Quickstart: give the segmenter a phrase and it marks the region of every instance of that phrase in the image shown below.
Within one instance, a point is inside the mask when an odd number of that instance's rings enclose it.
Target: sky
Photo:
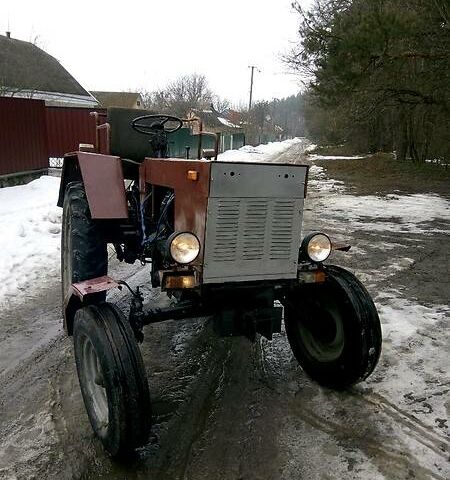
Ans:
[[[0,0],[0,35],[9,29],[13,38],[34,42],[54,57],[88,90],[135,91],[159,89],[182,74],[197,73],[206,75],[211,89],[220,96],[231,100],[234,105],[248,103],[250,80],[250,65],[256,65],[260,71],[255,71],[254,84],[254,100],[279,98],[298,93],[301,87],[298,77],[289,72],[280,59],[297,41],[298,15],[291,8],[292,0],[191,0],[129,1],[81,0],[68,2],[63,0]],[[308,6],[311,0],[300,0],[302,6]]]

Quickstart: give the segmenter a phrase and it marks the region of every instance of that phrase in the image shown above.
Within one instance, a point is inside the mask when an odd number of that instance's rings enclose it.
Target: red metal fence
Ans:
[[[86,143],[95,144],[95,119],[89,114],[95,109],[64,107],[46,107],[46,118],[48,146],[48,157],[63,157],[65,153],[76,151],[80,143]],[[106,112],[102,108],[94,110],[100,112]]]
[[[78,150],[79,143],[95,143],[95,120],[90,114],[93,108],[55,107],[46,107],[44,101],[40,100],[0,97],[0,175],[43,169],[49,167],[49,158],[61,158],[66,153]],[[95,110],[99,112],[105,112],[104,108]],[[60,164],[53,162],[53,166],[61,166]]]
[[[0,175],[19,172],[23,172],[42,169],[48,166],[48,156],[46,125],[45,105],[43,101],[27,99],[7,98],[0,98]]]

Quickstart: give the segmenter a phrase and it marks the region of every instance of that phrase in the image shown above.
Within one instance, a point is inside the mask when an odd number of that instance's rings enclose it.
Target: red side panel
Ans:
[[[77,152],[78,161],[91,213],[92,219],[128,219],[128,214],[123,173],[121,161],[119,157],[91,153]]]
[[[202,250],[193,265],[202,264],[207,209],[210,179],[210,162],[203,160],[161,159],[146,159],[141,167],[141,182],[172,188],[175,193],[175,231],[180,232],[186,231],[194,233],[198,238],[202,246]],[[187,172],[197,172],[197,180],[190,180]]]

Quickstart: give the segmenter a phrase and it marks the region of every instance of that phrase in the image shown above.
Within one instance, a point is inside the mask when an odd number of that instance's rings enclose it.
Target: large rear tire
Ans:
[[[313,380],[328,387],[342,389],[364,380],[372,373],[378,361],[381,351],[382,336],[380,322],[376,308],[368,292],[353,274],[342,268],[335,266],[326,266],[326,283],[301,286],[285,300],[285,324],[287,336],[294,355],[303,369]]]
[[[70,290],[70,286],[74,283],[106,275],[108,263],[107,245],[102,236],[98,224],[92,220],[89,207],[84,188],[81,182],[68,183],[66,188],[63,207],[61,247],[61,275],[63,304]],[[105,301],[106,293],[102,292],[96,295],[96,302]]]
[[[129,324],[122,313],[110,303],[101,303],[85,307],[77,311],[74,322],[74,341],[76,365],[81,389],[84,402],[92,428],[104,447],[112,456],[123,457],[132,453],[135,448],[145,445],[148,439],[151,425],[151,409],[148,383],[140,352]]]

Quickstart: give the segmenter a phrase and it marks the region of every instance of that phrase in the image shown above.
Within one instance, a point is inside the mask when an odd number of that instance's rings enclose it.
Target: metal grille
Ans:
[[[296,278],[301,234],[301,225],[307,167],[298,165],[285,165],[265,163],[224,162],[220,161],[211,163],[211,175],[205,232],[203,282],[212,283],[288,279]]]
[[[282,200],[274,202],[273,214],[271,224],[270,247],[269,258],[273,260],[289,259],[291,251],[294,215],[295,203],[291,200]]]
[[[218,210],[217,214],[215,246],[213,252],[213,259],[216,261],[234,261],[236,257],[239,219],[240,204],[239,200],[220,200],[218,204]]]
[[[270,278],[275,274],[279,278],[285,278],[295,272],[298,252],[300,235],[302,199],[244,198],[210,199],[208,210],[209,217],[205,253],[205,265],[204,278],[207,282],[219,278],[223,279]]]
[[[268,215],[268,200],[251,200],[246,202],[244,208],[245,208],[244,223],[242,227],[243,234],[242,257],[243,260],[255,260],[262,259],[264,254],[265,234]]]

